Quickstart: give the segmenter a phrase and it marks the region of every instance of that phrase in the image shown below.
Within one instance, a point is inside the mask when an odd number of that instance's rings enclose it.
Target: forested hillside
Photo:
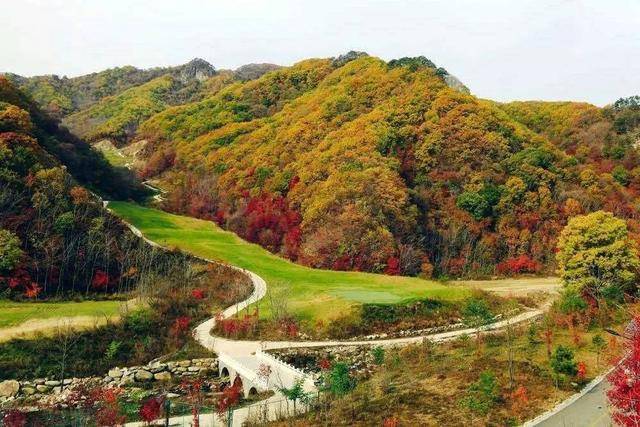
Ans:
[[[110,168],[104,159],[87,145],[63,131],[5,78],[0,77],[0,295],[23,296],[29,297],[125,291],[148,275],[165,272],[174,264],[185,261],[178,258],[169,260],[159,251],[152,251],[103,208],[101,200],[80,184],[84,183],[104,192],[126,197],[133,195],[130,184]]]
[[[377,271],[393,274],[455,276],[553,272],[556,237],[570,215],[604,208],[630,220],[630,228],[637,234],[635,193],[640,181],[638,157],[630,128],[636,129],[633,117],[622,119],[633,106],[619,104],[603,110],[588,104],[535,102],[502,104],[475,98],[456,79],[424,57],[386,61],[356,53],[335,59],[312,59],[267,74],[256,80],[223,86],[217,94],[195,103],[169,108],[142,123],[135,138],[147,140],[145,177],[158,177],[171,192],[165,204],[168,209],[214,220],[277,253],[315,267]]]
[[[603,208],[630,220],[630,229],[638,236],[636,199],[640,184],[640,165],[635,145],[639,138],[638,97],[623,99],[603,109],[581,102],[525,102],[501,103],[475,98],[461,82],[425,57],[403,58],[386,62],[357,51],[335,58],[306,60],[287,68],[254,63],[234,71],[216,71],[206,62],[197,59],[180,67],[146,70],[120,68],[64,81],[53,91],[39,90],[48,78],[15,79],[43,105],[49,106],[48,98],[41,93],[69,94],[73,106],[59,114],[74,134],[91,141],[107,139],[122,146],[135,141],[141,177],[158,179],[169,192],[165,205],[169,210],[210,219],[271,250],[303,264],[343,270],[360,270],[412,275],[463,276],[553,272],[556,237],[570,216]],[[93,188],[131,188],[113,184],[120,173],[78,158],[80,152],[93,159],[96,154],[41,113],[35,113],[40,121],[64,136],[65,144],[49,144],[44,137],[41,144],[69,167],[71,174]]]
[[[215,70],[212,65],[201,59],[197,58],[182,66],[170,67],[158,67],[144,70],[129,66],[114,68],[91,74],[70,78],[53,75],[38,76],[27,78],[9,73],[7,77],[29,96],[49,114],[53,117],[59,119],[65,116],[89,107],[105,97],[116,95],[130,88],[141,85],[161,76],[169,75],[187,84],[201,81],[215,74]]]
[[[212,64],[197,58],[181,66],[141,70],[130,66],[106,70],[101,72],[73,78],[53,76],[39,76],[27,78],[8,73],[6,77],[33,99],[49,115],[55,119],[59,119],[76,135],[90,142],[106,138],[121,144],[126,142],[135,132],[139,123],[170,106],[194,102],[215,94],[223,87],[236,81],[245,81],[255,79],[268,72],[280,68],[272,64],[247,64],[234,71],[226,70],[216,71]]]
[[[188,91],[184,92],[179,81],[168,75],[153,80],[140,86],[129,89],[114,97],[108,97],[88,108],[65,118],[62,123],[74,133],[89,141],[95,141],[105,138],[110,138],[123,143],[134,134],[140,122],[163,110],[173,103],[187,102],[193,94]]]

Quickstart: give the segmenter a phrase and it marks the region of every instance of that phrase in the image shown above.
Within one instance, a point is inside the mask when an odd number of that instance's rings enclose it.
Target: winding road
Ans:
[[[258,413],[261,420],[272,420],[292,413],[288,404],[284,411],[282,402],[287,399],[278,390],[293,386],[296,382],[301,381],[306,392],[317,392],[313,377],[267,354],[265,350],[338,346],[360,346],[364,345],[379,346],[396,346],[422,342],[427,339],[433,342],[442,342],[454,339],[463,335],[471,335],[479,331],[490,331],[533,320],[543,314],[543,309],[530,309],[513,317],[480,327],[417,336],[387,339],[367,340],[290,341],[234,340],[213,335],[212,331],[215,325],[215,318],[210,318],[196,327],[193,332],[194,338],[204,347],[216,353],[220,364],[232,370],[246,382],[258,389],[274,391],[274,395],[266,400],[234,411],[233,426],[240,426],[250,419],[255,419]],[[547,415],[544,420],[532,422],[526,425],[553,426],[610,426],[610,417],[605,405],[604,391],[606,383],[596,383],[594,388],[565,406]],[[253,272],[234,266],[229,266],[242,272],[250,278],[253,284],[253,292],[248,298],[225,309],[221,314],[221,318],[230,318],[261,299],[266,295],[267,285],[263,278]],[[223,423],[215,413],[201,416],[201,426],[214,426]],[[133,225],[123,221],[134,233],[152,245],[158,247],[162,246],[148,239]],[[267,379],[258,372],[263,365],[268,365],[271,372]],[[171,420],[182,425],[188,425],[189,418],[179,417]],[[552,293],[556,289],[548,284],[545,290]],[[195,256],[211,264],[219,262]],[[131,423],[127,426],[134,427],[138,423]]]

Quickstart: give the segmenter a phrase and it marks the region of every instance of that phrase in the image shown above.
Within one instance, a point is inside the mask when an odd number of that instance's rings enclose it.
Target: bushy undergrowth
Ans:
[[[532,304],[528,299],[507,299],[484,291],[474,291],[470,297],[459,301],[448,301],[430,298],[420,299],[404,303],[386,304],[364,304],[339,317],[325,321],[310,322],[298,318],[289,312],[285,304],[277,307],[271,307],[270,316],[260,317],[257,312],[246,312],[229,319],[219,319],[216,325],[215,333],[225,336],[237,338],[290,339],[311,337],[316,339],[327,338],[350,338],[373,334],[382,334],[391,335],[401,332],[424,329],[464,322],[466,317],[473,317],[468,312],[470,307],[480,304],[486,313],[487,322],[497,315],[509,312],[509,316],[522,304]]]
[[[564,314],[557,305],[544,319],[530,325],[522,325],[496,333],[484,333],[477,339],[465,335],[452,342],[435,344],[428,341],[399,349],[387,349],[368,359],[339,360],[319,350],[311,354],[303,354],[300,359],[305,365],[314,364],[324,376],[333,375],[334,367],[339,363],[351,366],[350,380],[358,382],[356,386],[343,394],[326,389],[314,411],[295,420],[287,420],[286,425],[378,425],[389,426],[412,425],[472,425],[476,426],[518,425],[548,409],[578,390],[591,379],[607,369],[608,363],[618,361],[623,347],[620,339],[606,334],[605,329],[623,329],[626,325],[633,307],[586,304],[586,309]]]
[[[102,375],[111,367],[142,364],[161,355],[179,354],[186,358],[192,354],[201,355],[201,350],[191,337],[191,329],[204,319],[210,316],[214,308],[218,309],[246,297],[251,291],[251,284],[244,275],[230,268],[218,265],[199,265],[188,271],[176,271],[163,278],[157,277],[153,285],[139,290],[147,302],[145,307],[123,315],[119,323],[111,323],[85,332],[76,332],[67,328],[61,328],[53,336],[13,340],[0,345],[0,379],[49,377],[54,378],[77,376]]]

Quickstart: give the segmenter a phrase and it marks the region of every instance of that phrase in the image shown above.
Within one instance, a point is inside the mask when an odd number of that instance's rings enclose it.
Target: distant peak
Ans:
[[[195,58],[190,61],[179,68],[180,70],[180,80],[184,83],[195,79],[201,81],[205,80],[210,77],[216,74],[216,70],[210,63],[203,59],[199,58]]]
[[[343,54],[333,59],[332,64],[336,67],[341,67],[347,63],[352,61],[361,57],[367,57],[370,55],[366,52],[362,51],[356,51],[352,50],[344,54]]]
[[[194,65],[198,66],[214,68],[209,62],[201,58],[198,57],[194,58],[184,65]]]
[[[269,72],[282,68],[281,66],[275,64],[267,63],[252,63],[241,66],[234,71],[236,78],[243,80],[251,80],[256,79]]]

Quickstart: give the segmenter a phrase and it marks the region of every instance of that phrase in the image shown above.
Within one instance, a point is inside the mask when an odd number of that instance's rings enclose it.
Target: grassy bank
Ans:
[[[112,300],[102,301],[62,302],[24,302],[4,301],[0,300],[0,328],[16,326],[35,319],[42,320],[64,317],[68,317],[89,316],[99,318],[106,317],[111,317],[119,314],[123,301],[116,301]]]
[[[257,245],[246,242],[233,233],[224,231],[211,222],[172,214],[126,202],[112,202],[109,206],[116,213],[137,227],[150,239],[166,246],[176,247],[200,256],[222,261],[254,271],[267,281],[273,299],[280,301],[286,298],[289,310],[305,319],[329,319],[342,315],[355,305],[366,303],[397,303],[428,297],[446,300],[459,300],[469,295],[470,290],[461,286],[449,286],[433,281],[407,277],[390,276],[356,272],[343,272],[313,269],[296,264],[274,255]],[[264,313],[270,310],[269,296],[261,302],[260,310]]]

